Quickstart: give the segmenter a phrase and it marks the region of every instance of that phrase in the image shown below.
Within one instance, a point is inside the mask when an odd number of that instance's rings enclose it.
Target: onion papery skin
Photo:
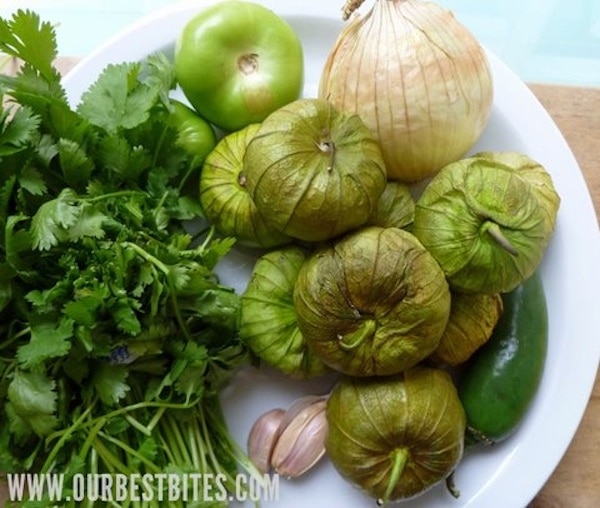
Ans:
[[[445,165],[466,155],[479,138],[488,122],[493,102],[493,82],[491,70],[485,51],[475,37],[454,17],[453,13],[433,3],[420,0],[378,0],[364,17],[356,16],[344,27],[326,61],[319,87],[319,96],[328,100],[337,108],[348,113],[358,113],[373,132],[381,146],[389,179],[412,183],[423,180],[439,171]]]

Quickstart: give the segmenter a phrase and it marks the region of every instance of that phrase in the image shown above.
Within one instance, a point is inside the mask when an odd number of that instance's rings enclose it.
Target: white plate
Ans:
[[[600,238],[597,219],[581,172],[568,146],[552,120],[530,91],[502,62],[490,53],[495,85],[495,98],[490,123],[474,150],[511,150],[524,152],[543,164],[551,174],[562,200],[555,233],[543,262],[543,277],[549,306],[550,334],[546,368],[539,393],[522,426],[515,435],[494,449],[468,454],[457,471],[456,481],[462,497],[454,500],[441,485],[404,505],[412,507],[523,507],[533,498],[547,480],[565,452],[578,426],[589,399],[600,357],[600,312],[597,296],[589,294],[600,286]],[[73,105],[108,63],[138,60],[157,50],[172,53],[173,43],[186,21],[201,8],[215,0],[184,2],[145,18],[105,44],[75,67],[63,81]],[[233,436],[243,445],[252,422],[264,411],[279,405],[286,406],[303,393],[322,392],[328,388],[317,382],[294,383],[272,373],[247,370],[223,397]],[[342,26],[339,14],[342,1],[304,0],[261,0],[264,4],[280,14],[291,23],[303,41],[306,61],[306,96],[314,96],[325,58]],[[278,501],[263,506],[328,508],[342,506],[346,508],[373,507],[374,502],[355,490],[339,477],[326,459],[304,478],[295,481],[281,480]],[[242,291],[251,266],[251,257],[241,252],[230,258],[221,271],[226,282]]]

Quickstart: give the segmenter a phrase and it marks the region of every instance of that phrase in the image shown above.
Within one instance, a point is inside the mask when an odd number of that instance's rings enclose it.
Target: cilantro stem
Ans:
[[[131,447],[124,442],[115,438],[104,432],[100,431],[98,435],[104,439],[114,444],[120,448],[127,453],[129,457],[134,457],[147,466],[148,470],[155,473],[161,472],[159,468],[151,461],[145,457],[136,450]]]
[[[173,309],[177,321],[185,338],[190,342],[192,339],[186,324],[184,320],[177,300],[175,286],[173,282],[171,271],[167,265],[157,258],[136,244],[131,242],[124,242],[124,245],[131,248],[145,260],[155,266],[165,274],[167,282],[169,286]]]
[[[172,414],[167,414],[163,419],[165,426],[165,431],[170,439],[170,446],[173,446],[178,455],[180,464],[191,464],[191,457],[187,448],[186,444],[178,427],[177,421]]]
[[[215,230],[214,226],[211,226],[208,231],[207,235],[200,247],[201,250],[204,251],[207,249],[214,236],[215,232]]]
[[[183,190],[188,180],[194,171],[198,170],[198,167],[196,163],[196,157],[193,157],[187,167],[186,172],[183,177],[182,177],[178,187],[178,191],[180,194]]]
[[[79,455],[82,459],[86,456],[89,450],[92,446],[93,441],[101,430],[101,429],[106,423],[106,419],[100,418],[89,433],[80,450]],[[97,454],[96,459],[97,461]]]
[[[157,164],[162,148],[169,126],[165,125],[158,138],[157,142],[156,142],[152,160],[152,167],[155,168]]]
[[[89,469],[92,474],[97,473],[98,471],[98,455],[97,451],[93,448],[90,450],[89,461]]]
[[[87,198],[80,198],[80,200],[89,203],[93,203],[117,197],[130,196],[145,196],[147,192],[136,190],[123,190],[121,191],[117,191],[96,196]]]
[[[153,215],[154,219],[156,219],[161,209],[169,194],[166,190],[162,195],[159,201],[154,210]]]
[[[167,278],[167,280],[170,280],[170,271],[169,267],[160,260],[151,254],[141,247],[134,243],[130,242],[124,242],[123,245],[131,248],[138,254],[146,261],[157,267]]]
[[[162,406],[158,408],[153,417],[150,421],[146,426],[146,427],[150,432],[154,430],[154,429],[158,424],[164,413],[167,409],[167,407],[166,406]]]
[[[96,450],[103,461],[111,473],[115,473],[116,472],[128,475],[130,472],[126,466],[122,462],[122,461],[111,452],[97,436],[94,440],[93,445]]]
[[[95,401],[87,407],[71,426],[67,428],[49,435],[46,439],[47,444],[52,441],[56,437],[60,438],[48,455],[41,469],[42,472],[48,471],[51,465],[62,447],[75,432],[77,429],[82,427],[82,423],[88,416],[91,412],[95,404]]]
[[[0,343],[0,349],[3,349],[8,347],[13,343],[23,337],[31,333],[31,327],[27,326],[18,332],[9,337],[5,340]]]
[[[131,415],[127,414],[123,417],[129,422],[131,426],[138,430],[142,433],[147,436],[151,436],[152,430],[146,426],[141,423]]]
[[[83,429],[94,426],[99,418],[103,418],[107,420],[135,411],[142,409],[149,408],[182,409],[189,409],[199,402],[200,398],[193,401],[184,403],[174,403],[150,401],[145,401],[122,407],[105,414],[101,417],[95,418],[82,423],[78,423],[83,419],[81,416],[71,427],[57,431],[47,437],[45,441],[49,442],[58,437],[62,440],[66,440],[74,430],[74,428]],[[91,404],[82,415],[84,418],[92,410]]]
[[[196,435],[195,430],[197,427],[197,425],[187,425],[185,430],[187,431],[185,437],[187,441],[187,447],[189,451],[191,457],[191,461],[195,469],[202,470],[201,459],[202,454],[199,451],[198,443],[196,443]]]
[[[205,449],[204,449],[213,465],[214,470],[217,472],[222,472],[220,467],[219,462],[214,453],[213,447],[212,447],[208,438],[210,434],[207,426],[205,413],[200,405],[198,409],[199,415],[199,420],[201,427],[202,432],[205,437],[203,444],[205,445]]]

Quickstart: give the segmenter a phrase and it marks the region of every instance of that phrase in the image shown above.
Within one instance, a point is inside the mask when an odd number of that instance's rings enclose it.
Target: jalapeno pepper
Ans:
[[[541,277],[539,270],[514,290],[503,295],[504,311],[489,341],[468,361],[458,383],[458,391],[467,416],[468,433],[467,438],[468,442],[494,443],[505,439],[515,431],[523,419],[537,392],[542,376],[546,359],[548,340],[548,317],[546,300]]]

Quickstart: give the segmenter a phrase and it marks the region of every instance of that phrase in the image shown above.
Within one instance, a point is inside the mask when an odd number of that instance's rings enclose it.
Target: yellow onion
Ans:
[[[342,31],[327,59],[320,81],[319,96],[328,100],[337,108],[348,113],[358,113],[380,143],[390,179],[413,183],[434,174],[445,165],[462,157],[471,149],[487,124],[493,99],[493,86],[491,72],[485,52],[474,36],[448,11],[434,3],[422,0],[377,0],[365,16],[355,15]],[[362,0],[350,0],[344,11],[346,19]]]

